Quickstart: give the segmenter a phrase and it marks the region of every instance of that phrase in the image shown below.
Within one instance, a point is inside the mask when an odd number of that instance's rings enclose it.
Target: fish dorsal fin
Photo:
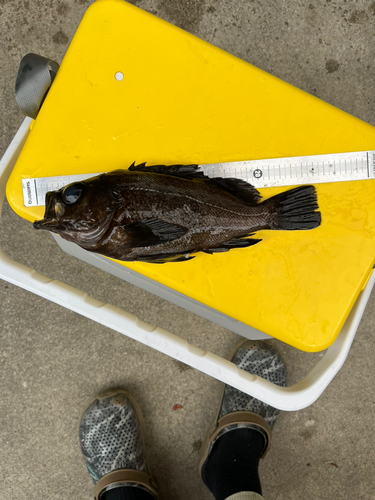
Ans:
[[[185,165],[160,165],[146,166],[146,163],[142,163],[136,166],[134,161],[133,164],[129,167],[129,171],[133,171],[167,175],[191,180],[198,179],[203,180],[210,183],[236,197],[247,204],[256,204],[261,198],[259,192],[250,184],[242,180],[234,178],[225,178],[218,177],[214,178],[210,178],[201,171],[199,169],[199,165],[195,164]]]
[[[158,165],[146,166],[146,163],[142,163],[136,166],[134,161],[133,164],[129,167],[128,171],[134,171],[148,173],[152,173],[173,176],[191,180],[198,179],[210,179],[201,171],[199,171],[199,166],[195,164],[187,165]]]
[[[182,236],[186,233],[187,229],[177,225],[168,223],[159,219],[152,219],[150,218],[128,224],[122,226],[122,229],[128,233],[131,238],[131,243],[133,247],[143,247],[152,246],[174,240]]]
[[[216,186],[224,190],[230,194],[236,197],[247,204],[255,204],[259,202],[261,198],[261,196],[257,189],[250,184],[242,180],[234,178],[224,178],[219,177],[210,179],[210,182]]]

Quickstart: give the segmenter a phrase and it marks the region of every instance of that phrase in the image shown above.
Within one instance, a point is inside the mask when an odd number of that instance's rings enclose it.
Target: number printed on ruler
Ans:
[[[354,152],[308,156],[256,160],[200,165],[200,169],[209,177],[236,178],[241,179],[258,188],[350,181],[371,179],[375,179],[375,151]],[[47,192],[57,190],[71,183],[99,175],[99,173],[51,177],[22,179],[23,198],[25,207],[41,206],[45,204],[45,196]]]

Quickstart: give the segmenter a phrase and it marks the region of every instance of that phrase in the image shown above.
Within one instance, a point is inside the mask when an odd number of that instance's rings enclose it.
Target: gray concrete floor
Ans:
[[[0,282],[0,455],[0,500],[91,498],[93,490],[80,453],[77,433],[80,414],[91,397],[108,388],[121,386],[131,391],[141,404],[146,418],[151,465],[160,485],[162,499],[197,500],[212,498],[197,475],[198,450],[216,406],[220,387],[218,382],[140,344],[5,282]],[[140,0],[133,3],[167,20],[350,113],[375,125],[375,21],[375,2],[363,0],[288,0],[276,1],[268,0]],[[373,293],[345,366],[317,402],[303,411],[281,414],[275,428],[272,449],[260,469],[265,499],[280,500],[374,499],[375,492],[374,412],[375,408],[374,339],[375,297]],[[237,339],[236,335],[158,298],[65,255],[57,248],[52,239],[32,230],[31,225],[14,214],[6,204],[0,226],[0,242],[7,254],[53,278],[61,279],[104,301],[114,303],[146,321],[171,331],[193,343],[224,356]],[[0,128],[0,155],[4,152],[22,120],[15,101],[13,88],[20,58],[28,52],[35,52],[61,61],[84,12],[91,2],[86,0],[0,0]],[[277,343],[288,364],[291,382],[298,380],[315,364],[321,354],[306,354]],[[184,407],[178,411],[171,410],[176,402]]]

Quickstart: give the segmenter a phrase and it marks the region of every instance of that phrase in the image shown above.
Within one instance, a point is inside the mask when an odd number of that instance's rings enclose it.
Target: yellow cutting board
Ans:
[[[108,171],[129,166],[132,162],[163,163],[209,163],[375,149],[375,128],[266,73],[172,25],[121,0],[99,0],[88,9],[73,39],[50,91],[38,116],[7,185],[7,197],[14,210],[29,222],[43,217],[44,207],[24,207],[20,179]],[[198,254],[192,261],[159,265],[142,263],[123,263],[129,268],[302,350],[315,351],[327,348],[335,339],[373,267],[375,258],[375,181],[359,181],[316,185],[323,224],[313,231],[261,231],[256,236],[264,240],[256,246],[215,255]],[[268,197],[288,188],[261,189],[262,196]],[[114,76],[120,72],[124,78],[119,81]]]

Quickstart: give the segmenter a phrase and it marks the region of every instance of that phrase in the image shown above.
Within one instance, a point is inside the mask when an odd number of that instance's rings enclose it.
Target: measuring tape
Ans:
[[[375,151],[356,152],[268,159],[234,162],[199,165],[200,169],[209,177],[236,178],[243,180],[259,188],[337,182],[375,179]],[[45,196],[48,191],[58,190],[68,184],[100,175],[98,172],[91,174],[85,174],[38,178],[23,179],[22,184],[24,204],[26,207],[41,206],[45,205]]]

